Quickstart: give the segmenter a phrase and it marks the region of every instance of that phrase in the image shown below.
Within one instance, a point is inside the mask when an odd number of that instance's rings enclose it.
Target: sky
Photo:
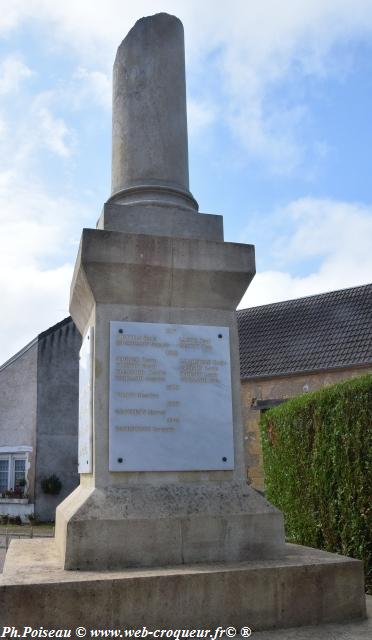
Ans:
[[[162,11],[179,16],[185,29],[190,178],[190,189],[198,201],[201,212],[223,214],[226,241],[255,244],[257,274],[239,306],[244,308],[372,282],[372,0],[151,0],[0,0],[0,291],[1,307],[0,362],[5,361],[42,331],[68,315],[69,288],[82,228],[94,226],[110,193],[111,149],[111,74],[117,47],[138,18]]]

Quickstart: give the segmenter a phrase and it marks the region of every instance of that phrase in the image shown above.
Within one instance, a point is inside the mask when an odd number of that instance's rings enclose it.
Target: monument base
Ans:
[[[229,564],[219,563],[109,572],[64,571],[60,566],[60,556],[53,540],[12,540],[5,562],[3,575],[0,579],[0,624],[21,629],[25,626],[64,629],[84,626],[88,629],[133,629],[145,627],[149,630],[162,629],[209,629],[213,631],[219,627],[233,626],[237,629],[248,626],[255,631],[268,629],[320,624],[364,618],[366,614],[362,562],[341,556],[294,545],[285,545],[285,553],[280,559]]]
[[[100,489],[80,486],[58,506],[56,522],[56,542],[65,570],[105,570],[185,564],[204,562],[238,562],[247,560],[280,557],[284,552],[284,527],[282,514],[262,496],[246,485],[228,483],[190,484],[146,485],[132,485]]]

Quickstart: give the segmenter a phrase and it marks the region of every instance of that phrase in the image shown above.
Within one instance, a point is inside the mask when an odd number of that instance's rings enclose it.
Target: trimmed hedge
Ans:
[[[372,374],[348,380],[315,392],[296,397],[262,415],[261,425],[265,478],[268,499],[284,513],[288,541],[339,553],[364,560],[367,591],[372,592]]]

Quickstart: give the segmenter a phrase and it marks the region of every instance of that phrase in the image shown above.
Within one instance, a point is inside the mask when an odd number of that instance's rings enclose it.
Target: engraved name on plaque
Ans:
[[[83,340],[79,355],[79,419],[78,442],[78,471],[80,474],[92,472],[92,376],[93,333],[93,326],[88,331]]]
[[[109,457],[109,471],[139,471],[232,470],[234,466],[229,331],[227,327],[112,321],[110,325]]]

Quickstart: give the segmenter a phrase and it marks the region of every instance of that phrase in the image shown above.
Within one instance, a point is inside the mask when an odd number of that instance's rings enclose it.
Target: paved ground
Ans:
[[[5,544],[5,535],[4,530],[0,530],[0,574],[2,571],[6,553]],[[33,537],[50,537],[54,535],[52,529],[46,528],[45,529],[40,527],[33,531]],[[12,529],[15,538],[18,538],[20,533],[26,534],[28,530],[26,528],[18,530],[16,529]]]

